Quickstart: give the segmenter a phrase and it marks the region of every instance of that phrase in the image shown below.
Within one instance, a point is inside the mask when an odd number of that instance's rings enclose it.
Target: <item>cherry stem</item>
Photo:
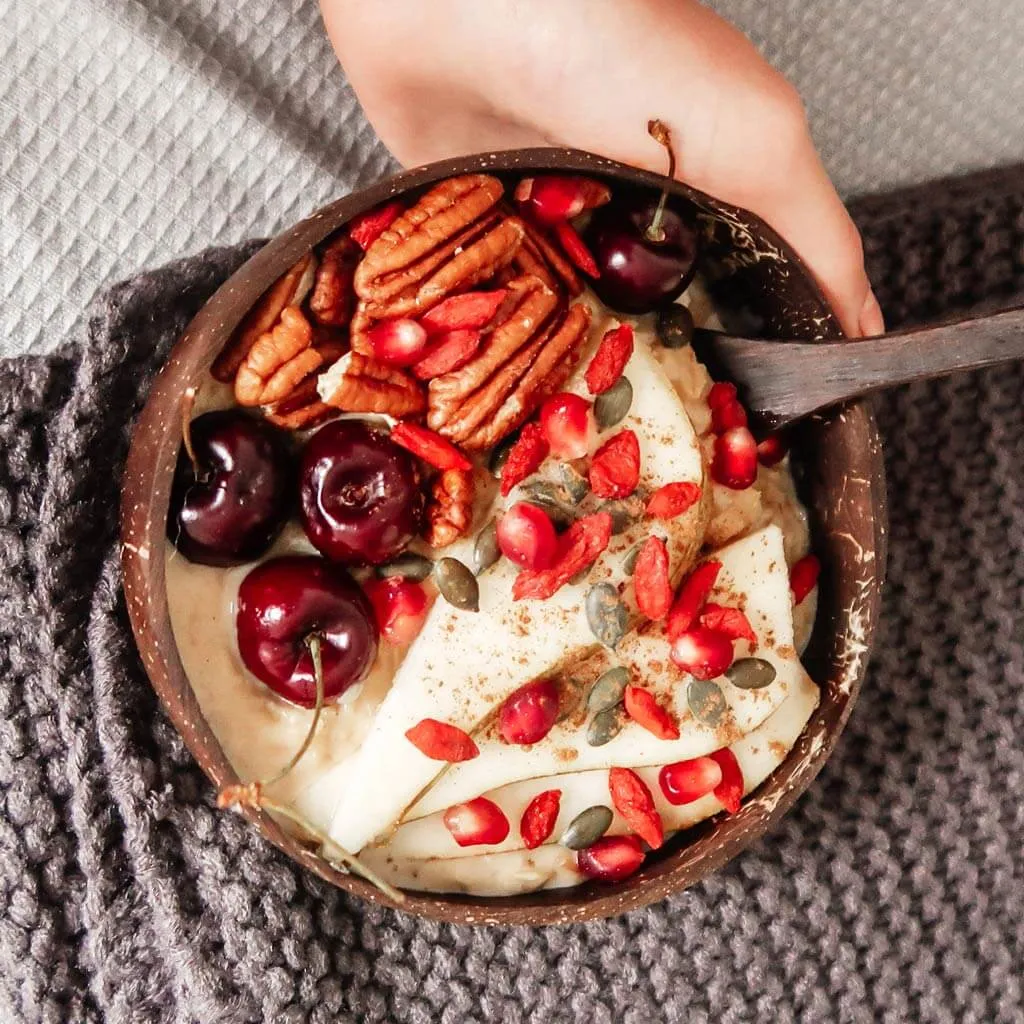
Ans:
[[[184,393],[181,404],[182,426],[182,433],[183,445],[192,465],[194,474],[198,479],[201,474],[201,467],[193,445],[191,430],[192,413],[196,399],[197,389],[192,385]]]
[[[650,136],[667,150],[669,162],[667,177],[675,179],[676,160],[668,127],[660,119],[653,119],[648,122],[647,130]],[[665,238],[665,232],[662,224],[669,194],[667,189],[663,189],[657,206],[650,222],[645,232],[645,237],[652,242],[663,242]]]
[[[314,677],[316,686],[316,697],[313,716],[303,741],[292,757],[273,777],[264,781],[262,785],[268,787],[278,782],[288,775],[296,766],[308,750],[313,740],[317,726],[321,716],[324,700],[324,683],[321,650],[321,637],[314,632],[305,638],[305,643],[309,651],[313,664]]]

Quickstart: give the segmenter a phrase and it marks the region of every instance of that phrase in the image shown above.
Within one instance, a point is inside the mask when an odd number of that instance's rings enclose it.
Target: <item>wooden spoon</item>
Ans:
[[[698,358],[708,366],[714,376],[735,382],[741,400],[756,421],[774,431],[823,408],[886,388],[1024,358],[1024,308],[1018,308],[869,338],[830,342],[814,342],[741,338],[706,330],[695,331],[693,345]]]

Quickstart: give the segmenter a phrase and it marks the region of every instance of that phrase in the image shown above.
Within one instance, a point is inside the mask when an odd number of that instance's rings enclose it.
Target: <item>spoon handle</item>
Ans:
[[[711,357],[738,386],[749,410],[775,428],[823,408],[885,388],[1024,358],[1024,307],[1005,311],[863,339],[822,343],[782,343],[720,337],[713,340]]]

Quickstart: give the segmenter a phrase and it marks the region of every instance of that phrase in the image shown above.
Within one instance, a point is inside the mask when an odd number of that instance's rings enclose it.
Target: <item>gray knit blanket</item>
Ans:
[[[890,576],[872,669],[845,735],[818,781],[777,829],[705,883],[676,898],[607,922],[532,930],[443,926],[362,904],[298,869],[235,815],[214,810],[211,789],[159,707],[135,653],[120,588],[117,546],[118,488],[131,426],[153,374],[184,325],[215,287],[254,249],[251,245],[205,253],[125,282],[96,299],[84,331],[51,356],[0,362],[0,1020],[11,1024],[321,1022],[609,1022],[936,1022],[1018,1024],[1024,1019],[1024,429],[1022,366],[1002,368],[891,393],[878,406],[886,440],[892,519]],[[863,202],[855,209],[882,304],[892,325],[1024,299],[1024,167]]]

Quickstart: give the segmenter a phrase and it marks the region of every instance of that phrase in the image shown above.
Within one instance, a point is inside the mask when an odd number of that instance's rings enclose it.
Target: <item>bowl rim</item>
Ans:
[[[122,484],[121,525],[123,583],[131,625],[149,680],[187,747],[216,788],[239,781],[204,718],[180,661],[171,628],[165,584],[163,546],[171,477],[181,438],[180,401],[185,388],[205,373],[224,339],[263,291],[313,247],[354,216],[397,195],[457,174],[553,171],[599,174],[636,184],[668,189],[743,230],[759,232],[792,266],[808,296],[820,336],[842,337],[840,326],[815,279],[796,252],[760,217],[664,176],[576,149],[533,148],[476,154],[442,161],[406,171],[329,203],[269,241],[224,282],[191,321],[158,374],[135,426]],[[711,819],[687,831],[686,845],[648,863],[638,874],[611,887],[590,884],[511,897],[405,892],[405,902],[397,904],[364,880],[335,869],[282,829],[266,812],[246,808],[242,813],[279,849],[330,883],[366,900],[436,920],[459,924],[540,925],[573,923],[604,918],[642,907],[688,888],[722,866],[772,827],[808,787],[832,753],[859,693],[877,623],[886,558],[887,516],[884,469],[877,426],[868,405],[861,400],[814,419],[816,430],[844,442],[846,451],[862,453],[864,476],[846,496],[844,520],[862,527],[860,537],[849,534],[866,575],[855,581],[857,606],[850,605],[848,619],[858,614],[857,635],[837,653],[843,666],[838,705],[826,720],[821,705],[785,760],[732,817]],[[840,466],[824,468],[834,487],[853,487]],[[838,632],[829,639],[834,647],[841,640]]]

